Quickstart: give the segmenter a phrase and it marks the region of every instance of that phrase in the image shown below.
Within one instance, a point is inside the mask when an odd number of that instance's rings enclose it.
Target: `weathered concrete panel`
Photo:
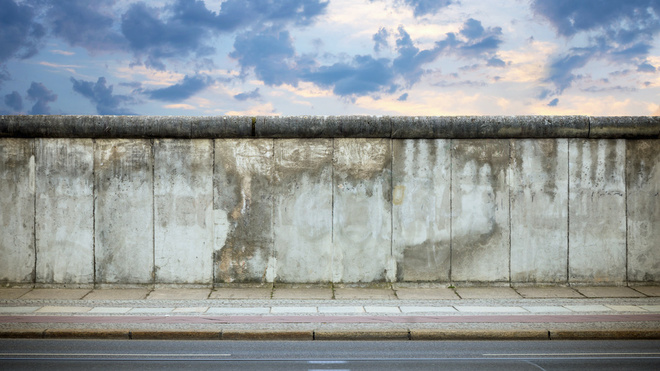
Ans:
[[[395,263],[391,255],[391,141],[384,139],[334,139],[334,163],[333,186],[334,199],[333,210],[333,237],[334,243],[333,282],[369,282],[395,279]]]
[[[272,184],[273,162],[273,139],[219,139],[215,141],[214,204],[215,239],[214,246],[214,269],[216,282],[273,282],[275,273],[273,254],[273,231],[272,227],[273,213]]]
[[[568,226],[568,139],[541,139],[539,140],[511,140],[511,151],[510,185],[511,189],[511,281],[520,283],[549,282],[567,282]]]
[[[393,255],[397,263],[397,281],[449,281],[450,261],[450,171],[450,140],[393,140],[392,176],[393,180],[393,235],[392,239]]]
[[[0,140],[0,227],[2,231],[0,237],[0,283],[8,282],[27,283],[33,282],[35,271],[35,245],[34,241],[35,193],[35,168],[34,141],[29,139],[18,139],[9,138]]]
[[[660,140],[640,140],[638,141],[627,141],[627,203],[628,237],[628,282],[660,282]]]
[[[275,141],[275,177],[272,189],[274,194],[274,253],[276,261],[276,280],[284,282],[328,282],[332,280],[332,165],[333,143],[332,139],[291,139]]]
[[[213,154],[212,140],[171,140],[163,139],[154,141],[154,180],[155,226],[154,230],[155,278],[156,282],[199,284],[210,284],[212,280],[213,233],[212,209],[213,201]]]
[[[96,141],[94,154],[95,180],[95,238],[96,282],[125,284],[153,282],[153,261],[154,257],[153,232],[153,166],[151,144],[150,140],[101,139]]]
[[[593,140],[571,139],[569,143],[569,282],[607,283],[620,283],[625,281],[626,240],[625,183],[625,140]]]
[[[452,256],[451,277],[452,281],[496,282],[509,280],[509,189],[507,179],[507,172],[509,160],[509,140],[453,140],[452,145]]]
[[[36,195],[36,283],[55,283],[84,284],[93,283],[94,276],[93,259],[93,141],[89,139],[39,139],[37,143]]]

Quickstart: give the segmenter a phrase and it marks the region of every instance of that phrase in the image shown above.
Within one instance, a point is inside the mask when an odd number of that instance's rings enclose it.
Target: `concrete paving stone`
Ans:
[[[646,296],[630,288],[626,287],[577,287],[575,289],[585,296],[591,298],[607,298],[630,297],[643,297]]]
[[[390,313],[401,313],[401,311],[398,307],[394,306],[365,306],[364,308],[367,313],[381,313],[385,314]]]
[[[632,305],[605,305],[608,307],[616,311],[625,312],[646,312],[646,310],[638,306]]]
[[[603,305],[565,305],[564,307],[574,312],[600,312],[611,311],[613,310]]]
[[[648,296],[650,296],[655,297],[660,296],[660,286],[634,286],[633,289],[642,293]]]
[[[396,295],[392,289],[382,288],[367,288],[347,287],[342,288],[335,288],[335,299],[340,300],[346,300],[363,299],[376,300],[380,299],[385,300],[392,300],[396,299]]]
[[[270,308],[264,307],[243,307],[245,308],[237,307],[210,307],[206,312],[206,314],[233,314],[242,315],[265,314],[270,314]]]
[[[119,314],[126,313],[132,309],[131,307],[94,307],[87,313],[94,313],[115,314]]]
[[[86,295],[92,290],[86,289],[57,289],[37,288],[39,289],[34,289],[20,297],[21,300],[30,300],[34,299],[39,300],[72,300],[81,299]]]
[[[42,307],[24,307],[20,306],[18,307],[0,307],[0,314],[13,313],[30,313],[34,312],[40,308]]]
[[[82,313],[89,312],[93,307],[84,307],[78,306],[74,307],[68,306],[43,306],[34,313]]]
[[[511,288],[507,287],[467,287],[463,288],[457,288],[456,290],[459,296],[464,299],[520,299],[521,297],[516,291]]]
[[[328,287],[313,287],[308,288],[306,287],[302,287],[292,288],[289,287],[285,288],[275,288],[273,292],[273,299],[284,299],[307,300],[324,300],[333,298],[333,292],[332,288]]]
[[[209,289],[188,289],[184,288],[180,289],[170,288],[157,288],[152,291],[147,297],[148,300],[203,300],[208,298],[211,290]]]
[[[26,293],[32,290],[31,288],[0,288],[0,300],[5,299],[17,299]]]
[[[400,309],[402,313],[447,313],[449,312],[454,313],[458,311],[453,307],[434,307],[412,306],[401,306]]]
[[[151,307],[149,308],[133,308],[127,313],[136,314],[138,313],[143,314],[155,314],[166,313],[170,313],[175,309],[173,308],[167,308],[161,307],[153,308],[155,307]]]
[[[396,294],[399,299],[408,300],[437,300],[460,299],[456,294],[453,289],[445,288],[396,288]]]
[[[208,307],[178,307],[173,310],[173,312],[178,313],[204,313],[210,308]]]
[[[334,307],[318,307],[319,314],[320,313],[326,313],[330,314],[330,313],[334,314],[339,313],[364,313],[364,308],[361,306],[338,306]]]
[[[524,306],[523,308],[528,311],[532,313],[568,313],[572,312],[568,309],[560,306]]]
[[[650,312],[660,312],[660,305],[640,305],[639,307]]]
[[[527,313],[527,310],[521,307],[509,306],[453,306],[460,312],[488,313]]]
[[[84,298],[84,300],[142,300],[146,298],[149,293],[150,293],[151,289],[144,289],[138,288],[136,289],[96,289],[87,294]]]
[[[271,307],[271,311],[270,312],[271,314],[292,313],[316,313],[318,312],[316,307]]]
[[[566,287],[522,287],[514,289],[524,298],[582,298],[583,296],[572,288]]]
[[[245,287],[237,288],[217,288],[212,291],[209,297],[211,299],[270,299],[271,297],[272,288],[268,287]]]

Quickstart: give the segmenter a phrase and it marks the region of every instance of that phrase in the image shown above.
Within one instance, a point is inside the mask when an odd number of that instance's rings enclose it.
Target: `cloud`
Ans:
[[[536,14],[549,21],[559,35],[569,38],[585,32],[589,43],[582,47],[574,47],[562,56],[552,61],[548,69],[549,75],[548,80],[555,84],[558,94],[569,87],[576,77],[573,71],[586,65],[590,60],[603,59],[622,64],[637,64],[639,72],[653,72],[645,59],[649,55],[655,37],[660,30],[660,2],[653,0],[604,1],[596,0],[583,0],[579,1],[565,0],[546,1],[542,0],[532,0],[531,7]]]
[[[20,112],[23,108],[23,101],[21,96],[17,91],[13,91],[12,93],[5,95],[4,99],[4,103],[9,107],[13,109],[16,112]]]
[[[144,91],[149,97],[151,99],[170,102],[175,102],[184,100],[203,90],[215,82],[214,80],[208,76],[204,75],[196,75],[191,77],[186,75],[182,81],[178,83],[165,88]]]
[[[35,17],[35,12],[32,7],[24,4],[18,4],[12,0],[0,0],[0,64],[2,64],[12,57],[16,57],[21,59],[25,59],[30,57],[37,53],[40,42],[45,34],[45,30],[42,25],[34,21]]]
[[[416,83],[421,77],[424,72],[422,66],[427,63],[431,62],[436,59],[441,52],[443,48],[437,44],[434,48],[427,50],[421,50],[414,46],[412,39],[402,26],[398,28],[399,33],[399,37],[396,42],[398,57],[393,60],[393,67],[395,72],[403,76],[409,85]]]
[[[291,24],[299,26],[307,26],[314,22],[317,17],[325,12],[329,2],[318,0],[229,0],[222,2],[219,12],[210,11],[204,2],[199,0],[177,0],[163,9],[151,8],[141,2],[133,4],[122,17],[121,29],[129,44],[130,48],[137,57],[144,58],[146,67],[162,70],[166,69],[162,59],[191,55],[204,56],[214,53],[214,49],[208,42],[212,36],[248,28],[277,27],[281,29],[284,25]]]
[[[413,13],[415,17],[420,17],[429,14],[434,15],[441,9],[450,5],[454,1],[450,0],[402,0],[405,4],[413,8]]]
[[[547,106],[552,107],[556,107],[558,104],[559,100],[560,99],[556,98],[552,100],[547,104]]]
[[[234,45],[234,51],[230,53],[230,57],[237,59],[242,69],[244,75],[248,69],[252,68],[256,76],[267,85],[272,86],[278,86],[284,84],[296,85],[298,79],[295,72],[297,61],[292,39],[288,31],[285,31],[278,28],[271,28],[256,32],[246,32],[238,35],[235,40]]]
[[[50,30],[54,35],[63,39],[72,46],[80,46],[90,51],[98,52],[122,49],[125,45],[125,39],[113,29],[114,21],[111,8],[117,0],[99,0],[95,1],[81,0],[44,0],[44,5],[48,6],[45,18]]]
[[[645,72],[652,73],[656,72],[656,68],[652,65],[647,62],[644,62],[638,66],[637,71],[640,72]]]
[[[46,115],[50,114],[50,108],[48,104],[57,100],[57,95],[50,90],[45,87],[42,83],[32,82],[30,87],[27,92],[27,96],[30,101],[35,101],[35,103],[29,112],[29,114],[34,115]]]
[[[502,60],[496,57],[493,57],[487,61],[487,66],[494,67],[505,67],[506,65],[506,63]]]
[[[390,64],[390,60],[385,58],[375,59],[368,55],[356,55],[350,63],[338,63],[328,66],[323,66],[312,72],[306,73],[301,78],[305,80],[326,88],[332,87],[334,93],[341,96],[349,96],[353,95],[360,96],[381,91],[384,87],[391,86],[395,76]]]
[[[405,101],[407,100],[409,95],[408,93],[405,93],[403,94],[397,98],[397,101]]]
[[[262,96],[259,92],[259,88],[256,88],[255,90],[248,92],[241,93],[233,96],[235,99],[241,101],[245,101],[249,99],[258,99]]]
[[[72,77],[70,80],[73,84],[73,90],[79,93],[90,100],[96,107],[97,113],[100,115],[130,115],[134,114],[130,110],[120,107],[122,105],[126,103],[134,103],[135,99],[131,97],[123,95],[113,95],[113,85],[107,86],[105,77],[99,77],[96,83],[90,81],[78,80]]]
[[[379,53],[382,48],[387,48],[388,46],[388,40],[387,42],[388,33],[386,29],[382,27],[381,27],[377,33],[373,35],[372,39],[374,42],[374,51]]]

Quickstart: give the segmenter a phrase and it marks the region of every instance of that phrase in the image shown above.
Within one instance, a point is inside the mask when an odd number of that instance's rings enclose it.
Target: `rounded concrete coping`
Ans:
[[[570,138],[627,139],[660,138],[660,116],[593,117],[589,116],[288,116],[278,117],[217,116],[213,117],[175,116],[0,116],[0,137],[91,138],[179,138],[183,139],[244,138],[382,138],[405,139],[469,139],[506,138]]]

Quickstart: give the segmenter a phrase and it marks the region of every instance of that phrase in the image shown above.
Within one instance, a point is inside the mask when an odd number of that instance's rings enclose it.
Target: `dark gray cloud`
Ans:
[[[16,112],[20,112],[23,108],[23,101],[21,96],[17,91],[13,91],[13,92],[4,96],[4,101],[5,105],[11,108],[12,108],[12,110]]]
[[[296,85],[298,80],[296,73],[297,63],[297,58],[291,37],[288,31],[285,31],[278,28],[271,28],[256,32],[246,32],[238,35],[235,40],[234,45],[234,50],[229,57],[236,58],[242,69],[244,75],[251,67],[254,71],[255,75],[267,85],[272,86],[278,86],[282,84],[287,84]]]
[[[589,43],[585,46],[571,49],[563,55],[553,60],[548,67],[548,80],[556,86],[556,93],[561,94],[577,77],[573,71],[586,65],[590,60],[605,59],[616,63],[637,65],[640,72],[651,71],[645,61],[653,45],[654,39],[660,31],[660,0],[634,0],[618,1],[584,0],[579,1],[567,0],[555,0],[551,1],[533,0],[531,6],[535,13],[549,21],[559,35],[569,38],[581,33],[587,33]]]
[[[23,59],[28,58],[37,53],[40,42],[45,34],[45,30],[43,26],[35,21],[36,12],[34,8],[28,5],[10,0],[0,0],[0,64],[2,64],[10,58],[15,57]]]
[[[386,29],[381,27],[377,33],[373,35],[372,39],[374,42],[374,51],[379,53],[382,48],[387,48],[388,46],[388,40],[387,42],[388,33]]]
[[[441,9],[453,3],[453,0],[403,0],[404,3],[413,8],[413,13],[415,17],[420,17],[429,14],[433,15],[437,13]]]
[[[144,91],[150,99],[172,102],[182,101],[190,97],[203,90],[215,82],[214,80],[208,76],[204,75],[197,75],[190,77],[187,74],[181,82],[165,88]]]
[[[131,103],[135,103],[135,99],[131,97],[123,95],[113,95],[113,85],[108,86],[105,77],[99,77],[96,83],[90,81],[78,80],[72,77],[70,80],[73,84],[73,90],[79,93],[90,100],[96,106],[96,110],[99,115],[130,115],[134,114],[128,109],[121,107],[124,104]]]
[[[53,35],[63,39],[73,46],[80,46],[92,51],[107,51],[121,49],[125,46],[125,39],[113,29],[114,21],[111,8],[117,0],[98,0],[94,1],[84,0],[41,0],[46,7],[45,21]]]
[[[259,92],[259,87],[254,90],[249,92],[245,92],[234,95],[235,100],[244,101],[251,99],[258,99],[262,96]]]
[[[50,114],[50,110],[49,103],[53,102],[57,100],[57,95],[43,85],[42,83],[32,82],[30,87],[27,92],[27,98],[32,101],[35,101],[35,103],[29,112],[29,114],[36,115],[46,115]]]

